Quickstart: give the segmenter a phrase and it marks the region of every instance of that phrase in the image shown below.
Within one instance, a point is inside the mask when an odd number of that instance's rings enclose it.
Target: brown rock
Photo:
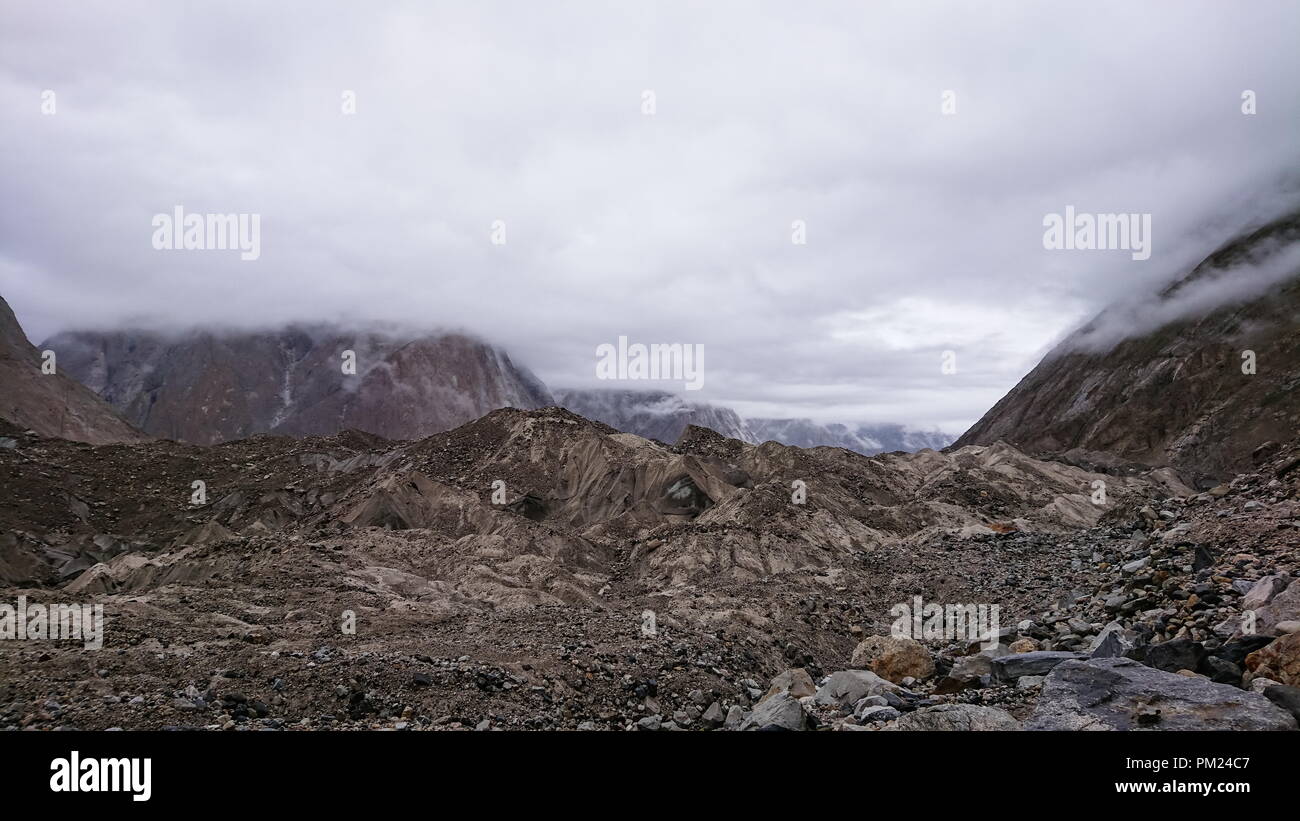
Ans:
[[[782,693],[787,693],[797,699],[809,696],[815,695],[816,687],[806,670],[802,668],[794,668],[785,671],[772,679],[769,690],[758,703],[762,703],[775,696]]]
[[[1300,633],[1293,633],[1282,637],[1247,656],[1245,662],[1251,679],[1263,677],[1291,686],[1300,686]]]
[[[852,655],[851,666],[858,669],[868,669],[891,682],[898,683],[908,676],[922,680],[934,674],[935,668],[931,655],[920,643],[911,638],[890,636],[871,636],[859,643]]]

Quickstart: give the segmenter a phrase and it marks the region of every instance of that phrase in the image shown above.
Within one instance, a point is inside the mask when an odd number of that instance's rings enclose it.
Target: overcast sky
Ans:
[[[1286,207],[1300,166],[1300,3],[1292,2],[704,2],[502,2],[104,3],[0,0],[0,288],[35,343],[57,330],[150,322],[254,324],[293,320],[394,321],[471,330],[500,345],[553,386],[595,384],[596,346],[618,339],[705,345],[705,389],[689,395],[758,415],[897,422],[961,432],[1029,370],[1050,345],[1108,303],[1150,288],[1198,260],[1229,235]],[[187,211],[261,214],[261,258],[242,262],[237,251],[154,251],[152,217],[180,205]],[[1045,251],[1043,218],[1070,205],[1082,212],[1152,214],[1152,258],[1136,262],[1127,251]],[[1242,91],[1255,91],[1257,114],[1242,114]],[[793,221],[805,221],[807,244],[791,243]],[[942,351],[956,352],[957,373],[941,372]],[[342,113],[343,91],[356,92],[356,114]],[[491,243],[493,221],[505,222],[506,244]],[[43,91],[54,91],[55,114],[42,113]],[[956,113],[940,110],[949,89]]]

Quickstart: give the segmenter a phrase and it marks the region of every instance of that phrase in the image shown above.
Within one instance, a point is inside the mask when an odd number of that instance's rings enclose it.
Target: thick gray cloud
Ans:
[[[389,321],[472,330],[504,346],[552,385],[594,384],[595,347],[625,334],[634,341],[705,344],[706,389],[692,395],[757,415],[902,422],[960,431],[1021,377],[1049,345],[1115,298],[1148,292],[1238,231],[1283,209],[1296,186],[1300,8],[1295,2],[829,3],[157,3],[3,2],[0,30],[0,287],[35,340],[65,328],[157,322],[255,325],[293,320]],[[236,252],[154,251],[150,219],[179,205],[188,211],[261,214],[261,258],[243,263]],[[1151,213],[1153,256],[1137,262],[1126,251],[1044,251],[1042,217],[1070,206],[1091,213]],[[957,374],[941,373],[942,351],[957,352]],[[791,244],[793,221],[806,221],[807,245]],[[341,114],[342,91],[356,92],[357,114]],[[1257,114],[1240,113],[1244,89],[1256,92]],[[55,91],[57,114],[41,114],[42,91]],[[489,242],[494,220],[506,222],[506,245]],[[955,92],[956,114],[940,113],[943,91]],[[644,90],[655,92],[655,114],[642,114]]]

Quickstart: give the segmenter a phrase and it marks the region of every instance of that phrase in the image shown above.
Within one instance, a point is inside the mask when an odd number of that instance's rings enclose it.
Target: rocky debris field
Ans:
[[[866,457],[839,449],[745,444],[693,427],[671,448],[551,408],[499,411],[444,434],[404,443],[353,432],[322,438],[257,437],[205,448],[164,441],[91,447],[0,425],[0,602],[97,603],[105,609],[104,647],[86,651],[78,641],[0,641],[0,727],[12,729],[427,729],[712,730],[1295,729],[1300,690],[1300,469],[1297,443],[1260,449],[1256,471],[1199,494],[1168,471],[1116,471],[1033,459],[1005,445]],[[999,606],[997,642],[893,637],[891,608],[919,597],[930,603]],[[1098,481],[1105,483],[1105,503],[1093,502]]]

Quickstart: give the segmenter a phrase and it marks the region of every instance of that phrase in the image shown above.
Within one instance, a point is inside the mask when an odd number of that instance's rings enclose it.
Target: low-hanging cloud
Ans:
[[[1267,242],[1255,249],[1257,261],[1241,263],[1224,268],[1207,268],[1175,288],[1127,301],[1109,308],[1069,339],[1061,352],[1105,353],[1126,339],[1138,337],[1179,321],[1206,316],[1218,310],[1251,301],[1269,292],[1284,282],[1300,278],[1300,242],[1285,243]]]
[[[1300,7],[1292,2],[1078,0],[1047,4],[940,2],[442,2],[38,2],[6,2],[0,32],[0,290],[36,341],[68,328],[140,325],[257,327],[291,322],[398,323],[411,328],[464,329],[502,346],[554,388],[593,382],[594,349],[623,335],[641,341],[706,345],[706,388],[691,397],[763,415],[888,422],[962,430],[1023,375],[1051,341],[1116,300],[1176,278],[1241,228],[1268,218],[1297,190],[1300,54],[1294,47]],[[1154,253],[1141,263],[1122,252],[1047,252],[1042,247],[1042,218],[1070,206],[1092,213],[1151,213]],[[154,250],[151,219],[180,207],[197,214],[260,214],[259,257],[245,261],[236,250]],[[1255,93],[1256,114],[1242,113],[1243,91]],[[58,113],[42,113],[44,92],[54,93]],[[956,353],[956,372],[940,370],[946,350]],[[805,227],[806,245],[791,242],[796,221]],[[491,242],[495,223],[504,224],[506,244]]]

